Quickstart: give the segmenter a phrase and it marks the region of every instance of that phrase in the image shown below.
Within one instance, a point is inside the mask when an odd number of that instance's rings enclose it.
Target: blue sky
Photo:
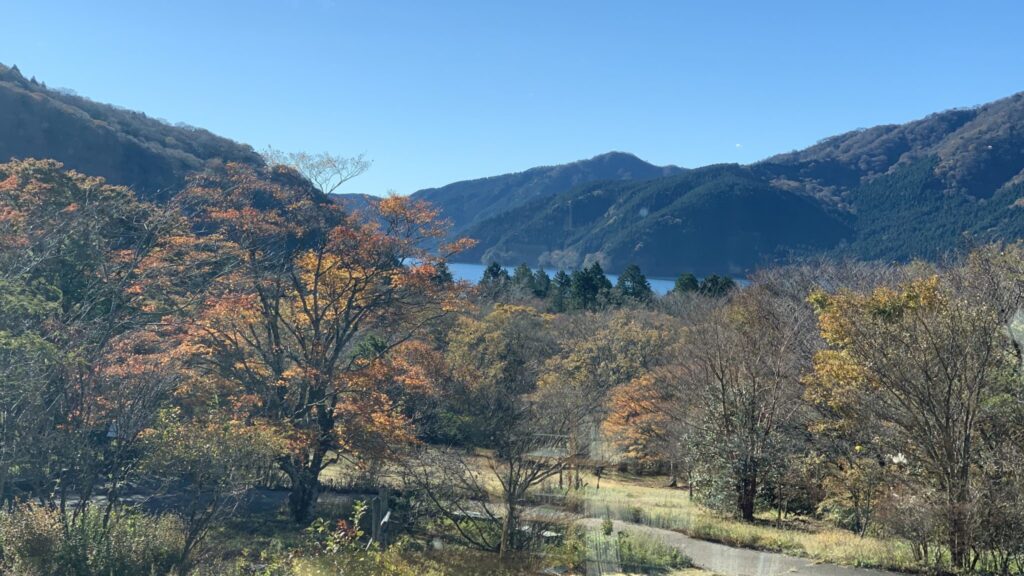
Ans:
[[[913,119],[941,109],[978,104],[1024,90],[1024,2],[1012,1],[683,1],[425,1],[261,0],[94,1],[0,0],[0,60],[54,86],[69,87],[85,96],[202,127],[257,147],[367,155],[375,164],[369,173],[349,183],[348,192],[409,193],[424,187],[590,157],[611,150],[629,151],[653,163],[692,167],[717,162],[751,162],[850,129]]]

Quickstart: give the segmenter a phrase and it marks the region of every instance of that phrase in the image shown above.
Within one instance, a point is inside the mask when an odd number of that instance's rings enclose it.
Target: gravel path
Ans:
[[[693,560],[695,566],[726,576],[772,576],[791,574],[814,576],[903,576],[898,573],[881,570],[858,568],[822,563],[810,559],[800,558],[778,553],[736,548],[721,544],[695,539],[673,531],[618,521],[614,521],[614,529],[657,538],[679,549]],[[591,518],[580,521],[589,528],[599,528],[603,520]]]

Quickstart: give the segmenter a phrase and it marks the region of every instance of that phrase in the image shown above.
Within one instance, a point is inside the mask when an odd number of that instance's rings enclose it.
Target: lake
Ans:
[[[480,281],[487,266],[481,264],[448,262],[448,266],[450,271],[456,280],[465,280],[475,284]],[[647,277],[653,291],[659,295],[663,295],[671,291],[674,286],[674,279],[656,278]],[[619,276],[612,274],[606,274],[607,278],[611,281],[613,285],[617,282]],[[553,278],[558,271],[554,269],[544,268],[546,273]],[[515,267],[507,267],[503,267],[508,271],[510,275],[514,272]]]

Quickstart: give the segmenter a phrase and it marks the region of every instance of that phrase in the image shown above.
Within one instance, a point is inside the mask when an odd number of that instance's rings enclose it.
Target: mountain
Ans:
[[[620,152],[612,152],[568,164],[532,168],[523,172],[457,182],[438,188],[423,189],[411,195],[417,199],[428,201],[440,209],[443,216],[452,222],[452,234],[458,234],[473,225],[505,211],[514,209],[541,198],[549,198],[581,184],[601,180],[642,181],[682,173],[683,169],[673,166],[660,167],[648,163],[631,154]]]
[[[1024,238],[1024,93],[980,106],[946,111],[909,123],[858,130],[828,138],[804,150],[781,154],[748,166],[732,165],[709,166],[646,181],[591,182],[521,203],[518,208],[488,211],[490,218],[479,218],[461,232],[479,241],[477,247],[462,256],[471,261],[533,264],[572,268],[596,259],[613,272],[635,262],[651,275],[673,276],[681,272],[743,274],[759,267],[804,257],[825,255],[887,261],[934,259],[971,243]]]
[[[524,262],[558,268],[574,268],[596,260],[609,270],[619,270],[633,262],[651,275],[670,276],[684,270],[705,274],[714,272],[740,275],[757,266],[774,261],[784,261],[796,253],[816,253],[832,249],[850,234],[850,216],[810,196],[772,186],[754,169],[736,165],[721,165],[692,170],[676,176],[641,182],[601,182],[586,184],[549,199],[543,199],[484,221],[466,230],[466,235],[478,240],[478,245],[464,256],[481,261]]]
[[[362,193],[334,193],[329,195],[331,200],[343,206],[347,211],[365,213],[375,207],[381,199],[381,197]]]
[[[803,150],[784,153],[750,165],[717,165],[691,169],[655,166],[627,153],[614,152],[568,164],[535,168],[523,172],[461,182],[417,192],[412,196],[432,203],[454,224],[454,233],[479,239],[477,246],[461,256],[465,261],[517,263],[573,268],[597,259],[610,272],[636,262],[650,275],[674,276],[681,272],[743,274],[762,266],[819,255],[871,260],[904,261],[916,258],[933,259],[973,243],[1024,238],[1024,97],[1024,92],[989,104],[937,113],[916,121],[857,130],[827,138]],[[0,65],[0,162],[12,157],[54,158],[70,168],[134,188],[144,198],[163,201],[183,186],[187,173],[228,160],[263,166],[263,159],[249,147],[191,126],[172,125],[144,114],[93,101],[24,77],[17,68]],[[376,197],[345,193],[334,198],[357,211],[373,204]]]
[[[95,102],[67,91],[50,89],[33,79],[26,79],[17,68],[0,65],[0,163],[11,158],[53,158],[82,173],[103,177],[113,184],[129,186],[143,197],[151,199],[165,199],[183,186],[186,175],[212,162],[231,161],[260,165],[264,160],[250,147],[215,135],[205,130],[185,125],[175,125],[115,106]]]

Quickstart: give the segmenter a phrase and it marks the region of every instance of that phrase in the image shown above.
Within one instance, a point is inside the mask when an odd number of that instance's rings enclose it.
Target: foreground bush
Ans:
[[[176,573],[184,538],[180,521],[171,515],[155,517],[128,510],[114,511],[104,526],[104,511],[98,507],[89,507],[75,518],[51,508],[26,503],[10,512],[0,512],[0,550],[2,557],[0,572],[25,576],[74,576],[145,575],[163,575]]]

